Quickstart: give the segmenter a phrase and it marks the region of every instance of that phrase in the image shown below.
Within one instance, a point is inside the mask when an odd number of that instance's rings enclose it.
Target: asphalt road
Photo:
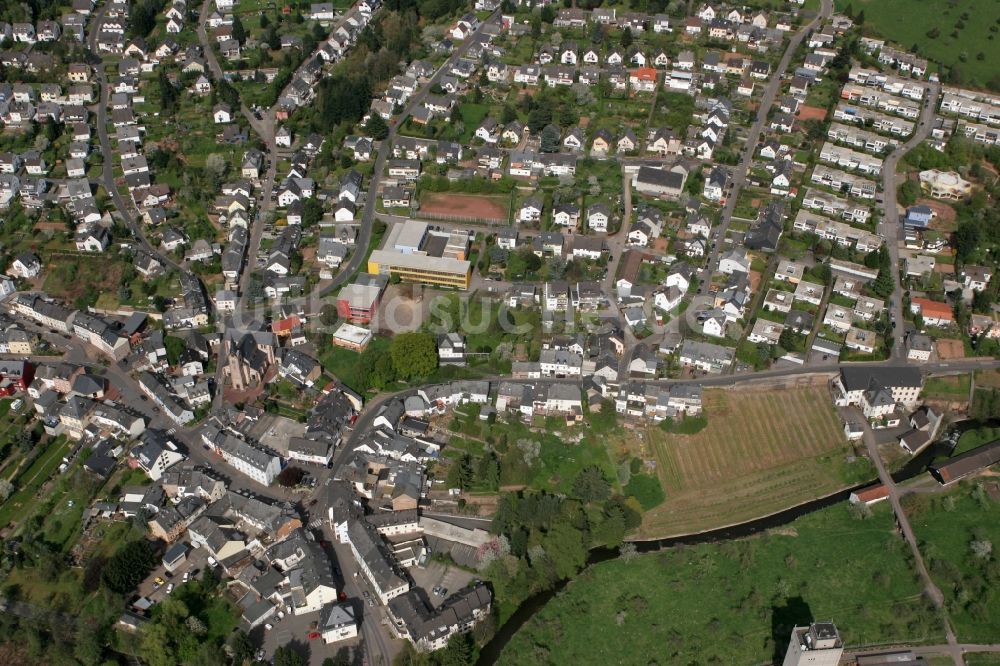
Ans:
[[[100,92],[100,99],[96,105],[97,125],[97,132],[103,158],[101,183],[124,221],[141,247],[152,254],[164,265],[179,269],[178,265],[173,260],[161,253],[150,244],[143,231],[141,223],[137,221],[129,203],[121,196],[115,183],[113,170],[116,163],[117,153],[113,150],[108,132],[108,110],[110,102],[110,90],[103,62],[95,67],[96,77]],[[97,42],[99,27],[104,21],[107,5],[102,5],[100,9],[92,16],[87,37],[87,46],[94,55],[100,57]]]
[[[793,56],[807,34],[829,17],[833,10],[832,0],[822,0],[820,12],[812,21],[801,28],[792,36],[779,64],[770,78],[760,101],[756,119],[748,133],[739,165],[731,173],[732,186],[721,214],[720,223],[713,231],[711,249],[700,279],[702,285],[709,285],[722,245],[730,224],[741,189],[745,186],[748,172],[753,161],[756,148],[786,71]]]
[[[429,80],[411,97],[402,113],[392,119],[389,125],[389,134],[379,145],[371,178],[367,190],[367,196],[360,222],[358,238],[353,254],[331,281],[318,290],[318,296],[322,298],[336,290],[348,281],[360,267],[367,256],[372,237],[378,191],[386,162],[391,152],[398,128],[423,102],[432,86],[439,81],[447,72],[448,68],[466,53],[472,42],[481,36],[487,25],[496,21],[501,13],[497,10],[487,18],[473,34],[459,45]]]
[[[884,213],[879,226],[879,233],[884,237],[889,252],[895,286],[890,311],[890,319],[897,324],[893,332],[894,341],[892,352],[893,358],[902,358],[905,352],[902,301],[903,292],[899,272],[902,268],[899,251],[901,226],[899,220],[896,186],[896,171],[899,160],[929,136],[933,126],[933,121],[941,88],[939,83],[931,82],[927,88],[928,94],[918,123],[911,137],[903,144],[895,148],[884,160],[882,170]]]
[[[257,189],[257,203],[249,234],[246,262],[239,278],[239,296],[238,309],[244,310],[246,306],[246,289],[251,275],[256,268],[256,259],[263,231],[263,225],[268,213],[273,209],[273,191],[277,176],[276,171],[278,160],[274,126],[274,114],[276,105],[262,113],[259,120],[241,100],[240,111],[264,143],[266,148],[267,169],[263,178]],[[224,79],[224,73],[207,35],[206,24],[214,0],[203,0],[197,28],[197,33],[207,63],[217,82]]]

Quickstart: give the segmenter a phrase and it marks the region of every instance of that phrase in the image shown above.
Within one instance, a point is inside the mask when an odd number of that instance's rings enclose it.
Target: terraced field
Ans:
[[[763,516],[834,491],[875,475],[867,461],[846,462],[850,448],[825,387],[784,390],[728,392],[724,390],[706,391],[703,398],[709,426],[694,435],[676,435],[653,429],[646,430],[647,445],[657,460],[658,473],[668,498],[663,504],[646,513],[641,531],[643,537],[660,537],[715,528]]]

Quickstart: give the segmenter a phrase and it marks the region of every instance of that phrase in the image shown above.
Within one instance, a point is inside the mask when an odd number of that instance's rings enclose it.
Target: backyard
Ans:
[[[905,543],[896,535],[889,507],[879,506],[871,517],[863,520],[844,503],[804,517],[760,537],[688,547],[677,546],[659,553],[609,561],[587,569],[522,628],[502,654],[501,664],[606,663],[733,664],[780,663],[792,627],[819,618],[832,619],[848,645],[885,642],[940,642],[942,631],[928,602],[923,598],[919,581],[909,567]]]
[[[702,397],[708,425],[696,434],[674,434],[657,427],[645,429],[646,456],[656,460],[657,470],[668,499],[645,514],[640,537],[649,538],[702,531],[767,515],[871,478],[875,471],[862,457],[848,463],[851,453],[825,387],[811,387],[792,390],[742,391],[707,390]]]

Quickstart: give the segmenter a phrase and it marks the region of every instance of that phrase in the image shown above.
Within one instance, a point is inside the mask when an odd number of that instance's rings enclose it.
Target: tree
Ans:
[[[322,307],[320,315],[320,321],[323,326],[332,327],[338,322],[339,316],[336,305],[331,304],[327,304]]]
[[[160,68],[158,78],[159,93],[161,110],[168,113],[174,111],[176,107],[178,96],[177,90],[166,75],[166,68]]]
[[[241,103],[239,93],[227,80],[223,79],[216,83],[216,92],[219,98],[231,107],[235,109],[239,108]]]
[[[544,127],[552,122],[552,111],[547,105],[534,107],[528,114],[527,125],[530,130],[533,134],[541,132]]]
[[[517,119],[517,114],[516,110],[513,106],[509,104],[505,104],[502,109],[501,114],[501,123],[505,125],[510,123]]]
[[[155,558],[151,545],[144,539],[128,543],[120,548],[108,561],[102,574],[102,579],[106,586],[114,592],[122,594],[131,592],[149,573],[155,564]]]
[[[438,361],[436,341],[430,333],[414,332],[407,332],[395,336],[390,346],[390,354],[393,366],[399,377],[405,380],[429,375],[437,366]]]
[[[287,645],[283,645],[275,651],[272,663],[276,666],[306,666],[307,663],[300,654]]]
[[[543,152],[553,153],[559,151],[561,134],[558,128],[553,125],[549,124],[542,130],[540,138],[540,150]]]
[[[472,478],[472,462],[470,454],[466,453],[449,467],[446,482],[449,488],[458,488],[464,490],[470,486]]]
[[[323,214],[323,205],[317,198],[306,198],[302,205],[302,216],[301,223],[304,228],[309,228],[316,225],[322,220]]]
[[[174,336],[166,336],[164,339],[164,345],[167,355],[167,361],[169,365],[174,366],[178,365],[181,356],[187,348],[184,339]]]
[[[239,43],[241,47],[245,44],[247,35],[244,27],[238,15],[233,17],[232,28],[232,38]]]
[[[968,220],[960,223],[957,228],[954,235],[954,239],[956,251],[956,257],[963,263],[978,250],[983,238],[982,228],[977,220]]]
[[[624,512],[622,511],[621,507],[615,505],[610,507],[606,512],[602,521],[593,529],[592,536],[593,542],[602,544],[608,547],[618,547],[623,541],[626,531]]]
[[[899,186],[897,195],[899,203],[906,207],[914,205],[921,193],[919,185],[914,180],[907,179]]]
[[[972,302],[972,311],[979,313],[988,313],[994,301],[995,295],[991,293],[989,289],[974,292]]]
[[[975,540],[971,542],[970,549],[974,557],[983,560],[988,560],[991,556],[993,547],[991,541],[984,539],[980,540]]]
[[[378,113],[372,113],[368,121],[365,126],[365,130],[374,140],[383,140],[389,135],[389,128],[384,119]]]
[[[274,24],[271,24],[266,31],[263,40],[273,52],[281,47],[281,41]]]
[[[26,453],[32,449],[35,443],[34,438],[34,432],[30,429],[22,429],[17,432],[16,439],[19,449],[22,453]]]
[[[790,327],[785,327],[779,337],[779,346],[786,351],[795,351],[797,347],[796,340],[796,335]]]
[[[341,647],[333,657],[328,657],[324,659],[322,666],[351,666],[351,656],[349,648],[345,647]]]
[[[241,630],[238,630],[231,634],[227,642],[228,647],[234,663],[240,665],[252,659],[255,651],[255,645],[246,632]]]
[[[895,283],[892,276],[890,267],[881,266],[876,278],[872,285],[872,289],[875,294],[881,298],[887,298],[892,294],[895,289]]]
[[[583,543],[581,532],[568,522],[560,521],[555,524],[545,537],[543,545],[545,553],[552,565],[557,579],[567,579],[573,576],[582,568],[586,561],[586,549]]]
[[[13,483],[7,479],[0,479],[0,500],[7,500],[13,493],[15,489]]]
[[[496,490],[499,488],[500,476],[500,463],[495,453],[490,452],[480,460],[478,468],[478,476],[484,486],[492,490]]]
[[[276,479],[278,484],[284,487],[293,487],[299,484],[305,476],[305,471],[297,467],[289,466],[280,472]]]
[[[442,666],[466,666],[475,663],[474,653],[474,646],[470,635],[466,633],[460,633],[452,636],[438,658],[438,663]]]
[[[631,46],[633,42],[633,38],[632,33],[630,28],[626,27],[622,32],[620,41],[622,48],[627,49]]]
[[[216,153],[212,153],[207,156],[205,162],[205,170],[212,176],[216,178],[220,178],[225,175],[227,169],[227,165],[224,157],[220,154]]]
[[[586,503],[606,500],[610,495],[610,484],[602,471],[599,467],[592,465],[582,469],[574,481],[571,490],[573,496]]]

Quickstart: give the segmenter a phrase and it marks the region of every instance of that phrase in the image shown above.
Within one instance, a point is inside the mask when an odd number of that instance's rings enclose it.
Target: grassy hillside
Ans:
[[[873,32],[923,56],[948,68],[956,65],[960,72],[959,82],[982,87],[989,85],[994,89],[1000,89],[1000,74],[995,66],[1000,54],[1000,4],[990,0],[836,0],[835,5],[839,11],[849,10],[857,17],[863,10],[867,32]]]
[[[632,561],[617,560],[590,567],[519,632],[501,656],[500,663],[529,665],[588,663],[641,664],[749,664],[765,662],[783,651],[792,625],[818,618],[835,620],[847,644],[893,641],[939,641],[942,628],[921,593],[921,586],[910,566],[906,544],[895,534],[889,506],[881,505],[868,520],[854,517],[846,503],[799,519],[787,528],[759,537],[721,544],[674,548],[660,553],[638,556]]]
[[[971,643],[995,640],[997,635],[997,619],[1000,615],[1000,589],[996,586],[1000,576],[1000,564],[996,551],[1000,544],[1000,505],[995,487],[989,492],[987,486],[996,486],[996,480],[965,483],[944,496],[907,497],[906,508],[931,575],[944,594],[953,625],[960,640]]]

